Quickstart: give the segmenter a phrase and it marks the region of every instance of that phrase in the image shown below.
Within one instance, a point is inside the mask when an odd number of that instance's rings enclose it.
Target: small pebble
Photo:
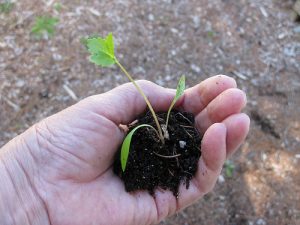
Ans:
[[[186,142],[184,141],[179,141],[180,148],[182,148],[182,149],[186,146]]]
[[[16,82],[16,86],[19,87],[19,88],[24,86],[25,85],[25,81],[23,80],[19,80]]]
[[[284,33],[282,33],[278,35],[278,39],[282,39],[287,35]]]
[[[63,57],[59,54],[55,53],[52,55],[52,56],[55,61],[61,61]]]
[[[178,33],[178,30],[176,28],[172,28],[170,29],[172,33]]]
[[[201,68],[194,64],[192,64],[191,67],[191,69],[197,73],[200,73],[201,72]]]
[[[218,180],[219,183],[224,183],[225,181],[225,179],[223,175],[219,175]]]
[[[150,21],[154,21],[154,15],[153,14],[149,14],[148,17],[149,22]]]
[[[220,200],[225,200],[225,196],[221,195],[219,197]]]

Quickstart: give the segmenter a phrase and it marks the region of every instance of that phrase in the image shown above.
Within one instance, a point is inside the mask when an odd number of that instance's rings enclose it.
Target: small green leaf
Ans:
[[[169,115],[171,111],[171,110],[179,98],[183,95],[185,88],[185,75],[182,75],[178,83],[177,87],[176,94],[170,106],[168,111],[167,116],[166,126],[168,126]]]
[[[96,65],[105,66],[103,67],[112,65],[116,62],[114,60],[103,53],[98,53],[100,54],[95,54],[90,56],[90,61],[96,64]]]
[[[230,178],[231,177],[233,176],[233,172],[235,167],[233,163],[231,161],[227,160],[225,163],[225,172],[226,176]]]
[[[14,6],[14,3],[9,0],[7,0],[2,3],[0,3],[0,14],[2,13],[6,13],[6,14],[10,13]]]
[[[54,7],[53,5],[54,9],[58,12],[60,12],[62,8],[62,4],[58,2],[54,3]]]
[[[123,172],[125,171],[127,163],[129,153],[131,142],[132,137],[136,130],[143,127],[149,127],[155,130],[155,132],[156,132],[155,128],[152,126],[147,124],[143,124],[136,127],[130,132],[128,133],[123,142],[121,149],[121,156],[120,161],[121,159],[121,165]]]
[[[115,63],[114,44],[113,37],[112,33],[110,33],[104,38],[98,37],[94,37],[86,39],[84,42],[87,48],[91,55],[89,60],[97,65],[104,66],[109,66]]]
[[[106,38],[106,40],[108,51],[110,54],[111,55],[114,57],[115,57],[114,52],[114,44],[113,37],[112,33],[109,33]]]
[[[182,75],[178,83],[175,97],[173,101],[173,103],[174,101],[173,106],[179,98],[183,95],[185,88],[185,77],[186,76]]]
[[[55,27],[59,21],[59,19],[55,17],[47,16],[39,16],[35,18],[35,23],[31,31],[37,38],[39,38],[43,37],[44,34],[46,34],[50,37],[52,37],[54,35],[55,31]]]

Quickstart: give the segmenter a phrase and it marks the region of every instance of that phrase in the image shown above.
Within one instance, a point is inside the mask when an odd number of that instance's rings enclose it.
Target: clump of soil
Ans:
[[[118,151],[114,166],[114,171],[124,182],[126,191],[130,192],[137,190],[148,190],[150,194],[154,193],[155,188],[159,187],[163,189],[169,189],[177,197],[180,183],[183,181],[188,189],[190,181],[195,174],[197,169],[198,161],[201,155],[200,144],[202,138],[194,125],[194,117],[191,113],[174,111],[170,113],[168,129],[169,139],[165,139],[165,144],[162,144],[153,129],[146,127],[141,128],[137,130],[132,139],[129,155],[125,172],[122,172],[120,161],[120,150]],[[149,124],[156,128],[156,126],[151,114],[148,111],[144,116],[140,117],[137,122],[129,126],[129,131],[141,124]],[[160,124],[165,124],[166,113],[157,113]]]

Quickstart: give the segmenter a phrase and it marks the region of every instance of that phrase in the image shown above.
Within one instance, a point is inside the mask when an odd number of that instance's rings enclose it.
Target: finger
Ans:
[[[219,76],[214,76],[207,79],[203,81],[199,84],[193,87],[186,90],[185,92],[183,101],[180,106],[182,106],[184,110],[192,113],[195,115],[202,111],[209,103],[211,101],[221,93],[227,89],[232,88],[236,88],[237,85],[235,80],[233,78],[223,75],[217,75]]]
[[[168,190],[156,189],[154,197],[154,200],[156,204],[157,214],[157,219],[156,223],[158,223],[165,218],[175,213],[177,209],[177,201],[175,197],[172,192]]]
[[[227,157],[228,157],[234,153],[245,139],[249,131],[250,123],[250,119],[247,114],[241,113],[240,114],[236,114],[232,115],[224,120],[222,123],[226,125],[227,131],[226,143],[227,153]]]
[[[189,189],[187,191],[185,185],[181,185],[180,190],[180,195],[178,201],[178,210],[179,210],[191,204],[196,201],[200,198],[205,194],[212,190],[219,175],[221,171],[226,158],[226,135],[227,131],[225,125],[221,123],[217,123],[209,127],[203,137],[201,147],[201,152],[202,154],[198,164],[198,168],[197,172],[195,176],[191,181]]]
[[[155,191],[155,195],[154,200],[156,204],[157,216],[157,223],[163,219],[186,207],[196,201],[200,198],[206,193],[211,190],[215,183],[217,178],[220,173],[226,157],[226,128],[224,124],[219,123],[211,126],[204,135],[201,148],[202,148],[202,155],[198,164],[198,170],[193,180],[191,180],[189,188],[187,190],[185,184],[181,184],[179,190],[179,197],[177,201],[172,192],[158,189]]]
[[[147,106],[145,101],[142,96],[137,90],[132,83],[128,83],[115,88],[110,91],[103,94],[92,96],[88,98],[81,103],[93,111],[107,118],[112,121],[117,125],[122,124],[127,124],[131,122],[135,119],[146,110]],[[142,80],[136,82],[141,88],[149,100],[151,104],[155,111],[167,111],[175,94],[175,90],[164,88],[157,85],[149,81]]]
[[[215,123],[221,122],[227,117],[233,114],[239,113],[245,106],[246,104],[246,96],[244,92],[240,90],[235,88],[231,88],[226,90],[209,103],[206,108],[199,113],[196,117],[196,121],[197,129],[198,127],[200,133],[204,133],[207,129],[210,126]]]

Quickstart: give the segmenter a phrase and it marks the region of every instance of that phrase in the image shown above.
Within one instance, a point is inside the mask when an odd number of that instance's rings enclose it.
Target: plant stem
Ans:
[[[137,84],[132,77],[120,63],[115,57],[115,61],[116,63],[128,78],[134,85],[140,94],[141,94],[145,101],[150,111],[151,112],[155,122],[158,129],[159,137],[163,144],[164,142],[164,138],[161,127],[159,123],[156,115],[154,111],[153,107],[152,107],[150,102],[142,90]]]
[[[171,107],[169,109],[167,114],[166,127],[168,127],[169,118],[172,107],[172,104]]]

